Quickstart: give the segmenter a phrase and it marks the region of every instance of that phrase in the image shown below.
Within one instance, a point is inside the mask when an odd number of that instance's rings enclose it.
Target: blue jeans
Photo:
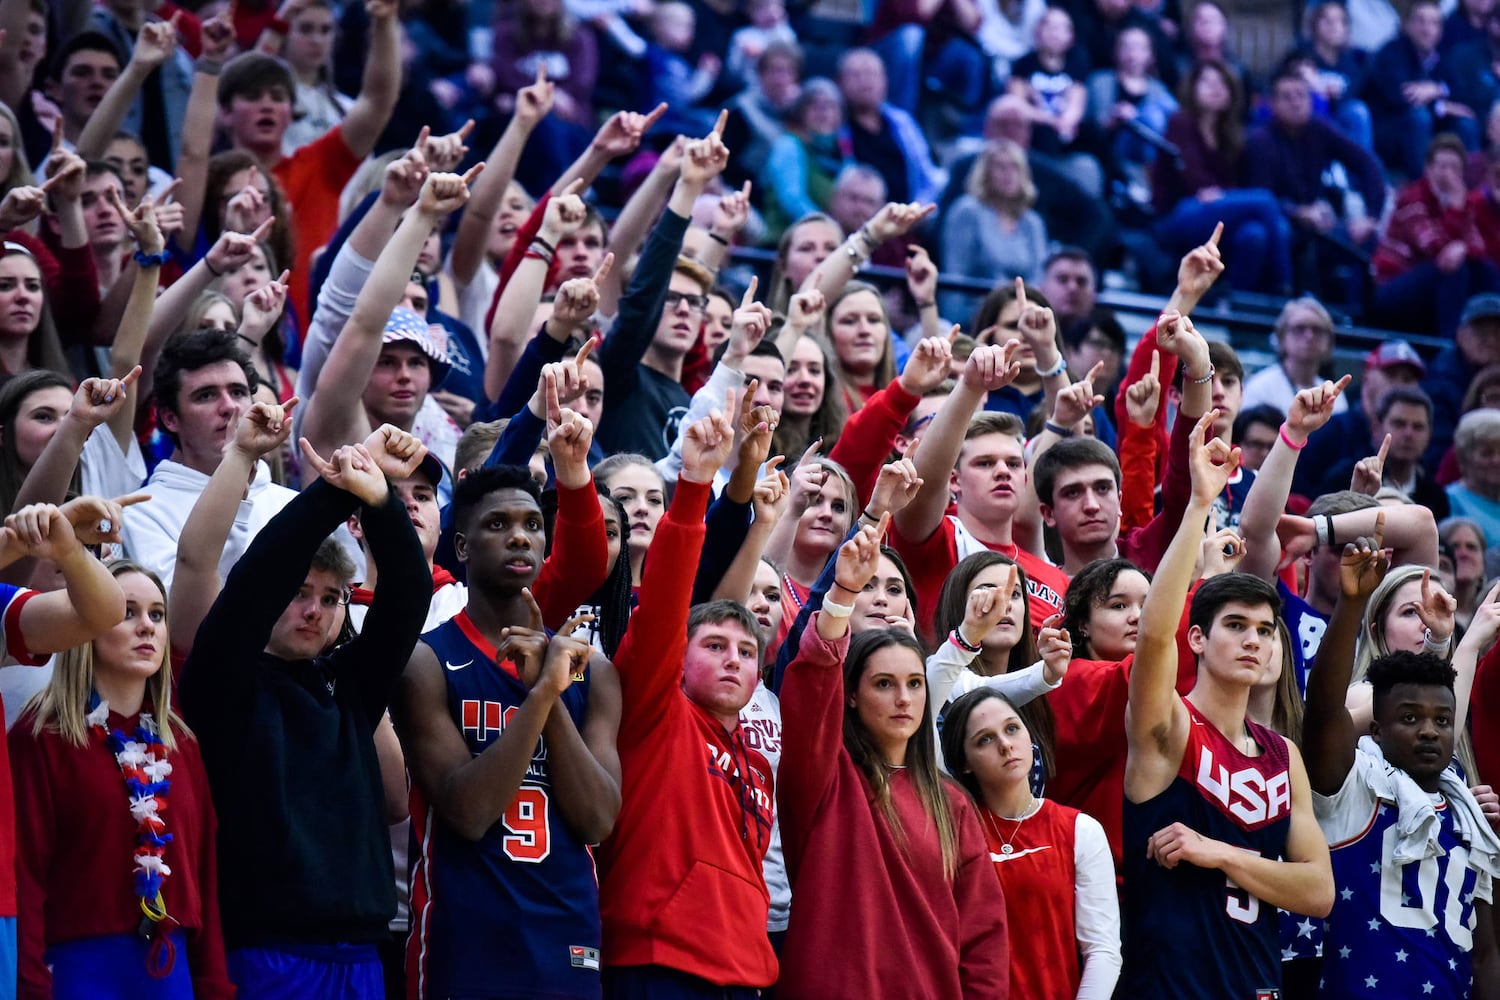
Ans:
[[[1422,175],[1427,150],[1435,134],[1439,132],[1452,132],[1460,138],[1466,149],[1473,151],[1479,149],[1479,125],[1474,119],[1455,117],[1437,117],[1430,107],[1413,107],[1400,114],[1382,118],[1375,123],[1375,149],[1389,167],[1405,174],[1408,179],[1414,179]]]
[[[1332,117],[1335,125],[1351,140],[1367,150],[1373,151],[1374,143],[1372,117],[1368,106],[1361,100],[1350,98],[1339,102],[1333,110]]]
[[[1374,307],[1388,319],[1382,324],[1424,333],[1436,333],[1446,338],[1455,337],[1463,308],[1469,297],[1478,293],[1500,291],[1500,272],[1491,261],[1470,259],[1452,273],[1444,274],[1432,260],[1422,263],[1377,285],[1374,294]],[[1437,329],[1431,330],[1434,315]]]
[[[1238,290],[1286,293],[1291,290],[1292,273],[1290,225],[1274,195],[1262,188],[1227,190],[1217,201],[1204,202],[1195,197],[1188,197],[1179,202],[1168,215],[1156,223],[1157,236],[1173,256],[1178,256],[1205,242],[1219,220],[1225,224],[1225,231],[1221,242],[1226,264],[1226,279]]]

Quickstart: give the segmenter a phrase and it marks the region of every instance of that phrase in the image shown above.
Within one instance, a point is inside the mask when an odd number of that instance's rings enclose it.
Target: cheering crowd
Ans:
[[[1370,353],[1359,381],[1329,377],[1334,320],[1315,297],[1289,300],[1276,324],[1278,362],[1254,374],[1192,318],[1220,281],[1287,293],[1304,285],[1283,208],[1318,230],[1323,209],[1232,186],[1161,201],[1172,164],[1156,160],[1158,251],[1179,255],[1169,298],[1143,332],[1096,308],[1092,251],[1050,245],[1024,145],[988,134],[951,205],[917,120],[885,91],[940,90],[952,115],[1003,113],[1030,99],[997,83],[1073,72],[1072,39],[1114,51],[1122,90],[1103,152],[1082,149],[1080,80],[1057,88],[1050,170],[1105,172],[1127,189],[1158,80],[1137,93],[1133,66],[1187,31],[1186,93],[1209,105],[1243,74],[1200,44],[1218,6],[1099,2],[1092,14],[1020,0],[979,12],[967,42],[885,25],[875,47],[842,49],[837,82],[797,79],[798,38],[776,0],[747,3],[741,24],[713,5],[591,6],[587,24],[552,0],[520,0],[495,23],[489,64],[468,59],[464,4],[242,0],[228,9],[0,0],[0,697],[0,998],[619,998],[1107,998],[1500,997],[1500,944],[1491,907],[1500,841],[1500,583],[1488,583],[1487,540],[1500,538],[1500,306],[1484,238],[1437,231],[1478,217],[1448,201],[1433,220],[1402,201],[1377,235],[1374,276],[1436,269],[1387,307],[1453,339],[1434,357],[1392,338]],[[1478,136],[1458,126],[1392,169],[1446,199]],[[1413,147],[1344,106],[1337,141],[1403,158]],[[606,44],[645,66],[641,111],[593,109],[627,74],[604,58]],[[1162,133],[1230,171],[1212,110]],[[938,285],[939,266],[993,285],[976,303]],[[1276,116],[1308,87],[1306,73],[1285,68],[1272,85]],[[787,131],[762,132],[778,86],[796,93]],[[904,270],[903,288],[865,282],[871,262]],[[1398,40],[1425,29],[1437,5],[1418,0]],[[1500,17],[1461,3],[1479,44]],[[734,250],[775,242],[769,276]],[[1427,116],[1467,121],[1447,92]]]

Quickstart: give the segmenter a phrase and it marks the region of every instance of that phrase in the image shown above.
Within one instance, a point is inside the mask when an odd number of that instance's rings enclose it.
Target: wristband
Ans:
[[[1329,543],[1329,524],[1331,523],[1327,517],[1315,517],[1313,519],[1316,541],[1319,546],[1327,546]]]
[[[530,243],[532,247],[540,246],[548,255],[554,255],[556,248],[554,246],[539,235],[533,237]]]
[[[850,259],[857,264],[861,264],[867,260],[872,253],[862,247],[857,247],[855,237],[852,236],[847,239],[843,245],[843,249]]]
[[[1441,655],[1446,655],[1447,651],[1451,644],[1452,638],[1451,634],[1440,641],[1434,640],[1430,629],[1424,629],[1424,633],[1423,652],[1430,652]]]
[[[1326,539],[1328,545],[1336,547],[1337,543],[1332,515],[1320,515],[1324,526],[1322,534]]]
[[[719,244],[726,247],[730,246],[730,241],[726,238],[710,230],[709,230],[707,234],[710,239]]]
[[[154,254],[147,254],[138,249],[133,253],[132,258],[139,267],[160,267],[166,264],[171,258],[171,254],[164,250]]]
[[[252,349],[260,349],[261,343],[241,333],[236,333],[236,336],[240,339],[251,345]]]
[[[1211,383],[1215,375],[1216,371],[1214,366],[1211,363],[1208,371],[1202,378],[1189,378],[1190,384],[1201,385],[1205,385]]]
[[[834,584],[849,593],[854,594],[862,593],[863,587],[850,587],[844,584],[835,577]]]
[[[1044,429],[1060,437],[1066,438],[1074,436],[1075,432],[1070,428],[1063,427],[1049,420],[1044,423]]]
[[[1037,368],[1035,374],[1039,377],[1044,379],[1056,376],[1066,371],[1067,366],[1066,361],[1060,352],[1054,365],[1046,369]]]
[[[221,60],[213,59],[204,56],[200,56],[195,60],[194,65],[195,72],[202,73],[206,75],[217,76],[221,74],[223,64]]]
[[[875,524],[879,524],[880,517],[871,513],[868,507],[860,513],[860,518],[866,518]]]
[[[982,648],[980,645],[974,645],[969,643],[963,636],[960,630],[955,628],[950,634],[949,639],[958,647],[967,652],[976,654],[980,652]]]
[[[830,600],[825,596],[821,606],[822,612],[832,618],[839,619],[847,619],[852,616],[854,609],[853,604],[840,604]]]
[[[1307,440],[1300,444],[1294,443],[1289,437],[1286,430],[1286,425],[1284,422],[1279,429],[1279,435],[1283,443],[1289,448],[1295,451],[1302,451],[1307,445]]]
[[[222,278],[224,273],[215,268],[206,256],[202,260],[203,264],[208,271],[217,278]]]

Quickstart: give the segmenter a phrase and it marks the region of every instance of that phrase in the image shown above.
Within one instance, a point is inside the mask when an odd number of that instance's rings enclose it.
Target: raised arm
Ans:
[[[106,149],[115,136],[148,77],[176,53],[179,41],[177,27],[180,15],[175,14],[169,21],[146,21],[140,29],[128,62],[95,107],[80,134],[75,148],[77,153],[86,159],[102,159]]]
[[[356,157],[363,158],[372,152],[396,105],[402,81],[402,71],[400,55],[400,31],[396,16],[398,7],[396,0],[365,0],[364,6],[370,22],[370,49],[367,55],[359,94],[339,126],[344,142]]]
[[[561,194],[548,200],[536,240],[502,289],[489,334],[489,350],[486,364],[484,388],[487,398],[498,400],[528,341],[535,332],[532,322],[544,291],[551,257],[561,239],[576,231],[587,218],[587,209],[580,195],[583,182],[577,181]],[[569,292],[563,315],[547,322],[548,331],[556,339],[565,340],[587,322],[593,311],[580,317],[577,310],[569,307],[587,291],[576,284]],[[596,307],[599,296],[596,286],[591,298]]]
[[[742,404],[740,415],[740,440],[736,465],[725,488],[723,499],[736,504],[753,506],[753,519],[746,529],[744,537],[727,567],[720,565],[715,571],[723,570],[714,586],[713,597],[745,602],[752,586],[755,573],[774,527],[783,517],[790,495],[790,483],[786,474],[780,471],[781,456],[771,459],[764,477],[757,480],[761,467],[767,460],[777,419],[776,412],[769,407],[747,407]],[[700,579],[704,568],[700,566]]]
[[[938,411],[923,438],[917,470],[923,484],[915,499],[894,518],[897,529],[902,537],[913,542],[923,542],[936,531],[949,504],[951,475],[955,467],[970,420],[983,403],[988,393],[1009,384],[1019,373],[1019,365],[1014,359],[1020,343],[1012,339],[1004,347],[989,345],[976,348],[967,361],[957,385]]]
[[[192,648],[200,625],[220,593],[223,582],[219,574],[219,563],[260,458],[282,447],[291,432],[290,411],[296,402],[295,398],[285,406],[257,402],[241,416],[230,446],[193,506],[179,536],[175,568],[169,592],[171,639],[174,648],[184,655]]]
[[[1212,505],[1239,464],[1239,454],[1217,437],[1204,442],[1219,411],[1210,409],[1193,426],[1190,442],[1191,496],[1182,521],[1157,570],[1142,609],[1135,657],[1129,680],[1127,723],[1128,750],[1125,780],[1125,793],[1132,802],[1144,802],[1166,788],[1177,768],[1187,735],[1187,714],[1176,692],[1176,633]]]
[[[1326,424],[1333,414],[1337,400],[1352,379],[1347,374],[1336,383],[1326,381],[1296,394],[1276,440],[1258,472],[1245,501],[1239,525],[1241,534],[1246,542],[1247,554],[1241,570],[1274,582],[1281,555],[1281,548],[1276,529],[1286,508],[1298,457],[1312,434]]]
[[[87,496],[66,505],[38,504],[19,509],[5,519],[4,544],[0,552],[0,564],[25,556],[54,561],[63,577],[63,589],[36,595],[20,608],[19,627],[26,651],[42,656],[87,643],[124,619],[124,594],[108,569],[84,547],[100,540],[118,541],[124,514],[120,503]]]
[[[855,273],[885,241],[902,236],[936,211],[936,205],[930,204],[891,202],[882,207],[870,221],[848,237],[841,248],[827,258],[810,273],[799,291],[813,289],[821,291],[827,301],[833,301]]]
[[[469,204],[461,215],[450,253],[450,267],[455,282],[462,287],[471,283],[484,260],[495,215],[515,175],[516,167],[533,130],[552,110],[554,84],[546,79],[546,60],[538,60],[536,81],[516,93],[516,109],[486,160],[486,172],[476,181]]]
[[[624,111],[617,112],[602,125],[585,151],[554,182],[550,190],[554,195],[568,188],[576,181],[581,179],[586,190],[612,160],[635,152],[645,134],[666,112],[667,106],[664,102],[647,114]]]
[[[384,327],[393,310],[399,305],[409,277],[427,237],[447,214],[462,206],[468,196],[468,181],[479,175],[483,165],[479,163],[465,175],[431,173],[424,182],[421,195],[380,254],[355,303],[354,310],[323,365],[302,429],[315,449],[336,447],[365,435],[365,418],[360,397],[379,356]]]
[[[668,200],[678,176],[688,140],[679,136],[658,158],[645,179],[631,195],[610,228],[609,247],[621,261],[629,260],[642,245],[653,224],[661,214],[662,207]],[[601,289],[601,309],[605,315],[614,315],[624,290],[624,271],[622,267]]]
[[[186,108],[181,125],[179,151],[176,167],[179,180],[178,198],[183,208],[183,226],[178,249],[190,250],[198,236],[206,188],[208,162],[212,154],[213,135],[218,111],[217,90],[219,74],[234,42],[234,30],[227,17],[221,16],[204,22],[201,34],[202,52],[196,61]]]
[[[1218,244],[1223,232],[1223,223],[1219,222],[1207,242],[1186,254],[1180,262],[1177,283],[1164,311],[1189,315],[1221,275],[1225,267]]]

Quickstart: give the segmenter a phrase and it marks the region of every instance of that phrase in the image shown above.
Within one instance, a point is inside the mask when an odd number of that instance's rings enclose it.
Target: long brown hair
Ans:
[[[63,388],[72,393],[74,388],[70,380],[57,372],[47,369],[34,369],[17,375],[6,381],[0,389],[0,516],[9,515],[29,470],[22,468],[13,428],[27,399],[38,391],[51,388]],[[80,486],[79,470],[75,464],[70,489],[70,496],[78,495]]]
[[[824,319],[826,339],[831,346],[835,343],[833,334],[835,313],[844,301],[856,294],[869,293],[875,298],[886,328],[886,334],[881,357],[876,363],[872,378],[874,389],[883,389],[897,376],[892,341],[893,332],[890,317],[880,290],[874,286],[862,281],[849,281],[829,303]],[[833,353],[839,383],[853,404],[852,409],[856,411],[863,408],[864,398],[848,374],[835,346]]]
[[[926,662],[923,651],[915,638],[901,629],[876,629],[853,636],[843,665],[846,703],[843,721],[843,737],[846,750],[871,787],[874,806],[884,818],[904,851],[907,843],[907,834],[891,800],[889,771],[880,751],[859,717],[857,709],[849,704],[857,691],[867,663],[876,652],[893,647],[906,648],[920,664]],[[930,700],[924,693],[921,723],[915,733],[908,739],[905,766],[923,809],[936,827],[945,876],[951,881],[957,872],[958,854],[956,824],[938,766],[936,745],[932,737]]]
[[[939,596],[934,622],[935,634],[942,641],[963,622],[974,581],[981,572],[996,565],[1015,565],[1017,570],[1017,584],[1022,593],[1023,617],[1020,638],[1008,655],[1005,674],[1026,669],[1040,660],[1029,600],[1029,580],[1023,567],[1010,558],[998,552],[984,551],[969,555],[958,563],[945,580]],[[1050,748],[1056,744],[1056,727],[1055,718],[1047,698],[1037,698],[1016,709],[1042,747],[1045,767],[1051,773],[1054,763],[1050,756]]]
[[[1194,62],[1180,87],[1179,102],[1183,113],[1189,117],[1196,129],[1204,109],[1197,104],[1196,85],[1205,72],[1217,72],[1229,93],[1229,107],[1216,115],[1213,131],[1218,153],[1229,162],[1237,162],[1245,146],[1244,115],[1244,95],[1238,76],[1223,62],[1216,59],[1207,59]]]
[[[232,150],[213,155],[208,164],[202,213],[202,229],[209,246],[218,239],[225,227],[219,206],[227,194],[234,196],[225,190],[230,178],[236,173],[260,165],[249,154],[239,150]],[[266,242],[274,249],[276,262],[294,261],[292,235],[285,198],[279,183],[273,175],[263,170],[268,186],[267,199],[274,221]],[[280,272],[272,271],[273,277]]]

